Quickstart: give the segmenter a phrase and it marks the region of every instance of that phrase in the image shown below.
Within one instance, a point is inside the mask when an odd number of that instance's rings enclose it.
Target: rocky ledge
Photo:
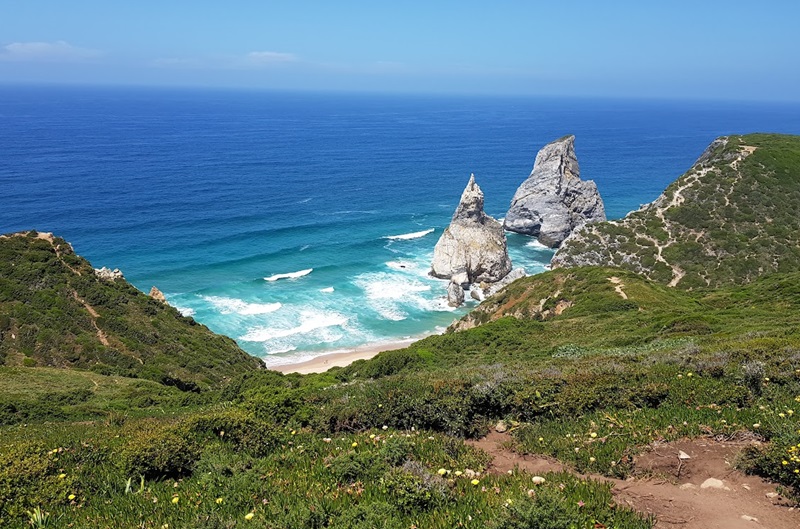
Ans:
[[[592,180],[584,181],[580,179],[580,171],[574,148],[575,136],[569,135],[550,143],[540,150],[536,157],[532,172],[516,191],[505,219],[504,226],[506,230],[537,237],[540,243],[552,248],[558,247],[574,230],[585,224],[606,221],[604,206],[596,185]]]
[[[505,235],[502,225],[484,212],[484,195],[472,174],[449,226],[445,229],[434,249],[431,275],[443,279],[450,279],[451,283],[448,289],[448,300],[451,305],[458,306],[463,302],[463,290],[471,284],[491,284],[499,281],[510,273],[512,266],[508,253]]]

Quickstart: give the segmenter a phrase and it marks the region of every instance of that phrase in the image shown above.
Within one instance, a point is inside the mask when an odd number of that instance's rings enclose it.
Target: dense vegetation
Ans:
[[[190,318],[185,318],[176,310],[145,295],[123,280],[104,280],[99,278],[86,260],[76,255],[67,241],[50,235],[31,233],[0,237],[0,366],[44,366],[88,369],[100,374],[142,378],[176,386],[185,390],[197,390],[236,374],[260,368],[261,362],[245,353],[229,338],[217,335]]]
[[[253,521],[268,527],[369,527],[381,518],[388,527],[532,527],[560,512],[561,526],[591,527],[595,520],[613,527],[649,527],[651,522],[621,508],[610,509],[607,486],[565,475],[547,476],[547,486],[537,489],[523,473],[499,476],[485,473],[487,458],[464,444],[461,437],[479,436],[500,417],[514,425],[519,450],[554,456],[582,471],[625,477],[636,470],[631,457],[655,440],[711,435],[733,438],[745,435],[771,442],[746,454],[741,466],[797,489],[800,461],[790,450],[800,442],[800,333],[800,274],[774,274],[747,285],[701,294],[668,289],[621,270],[590,268],[556,271],[519,282],[492,303],[512,298],[540,300],[557,290],[574,304],[544,319],[502,317],[471,330],[432,337],[410,346],[316,376],[282,375],[265,370],[246,373],[201,394],[204,403],[177,401],[177,389],[128,379],[142,386],[110,390],[100,375],[74,370],[72,376],[95,377],[92,399],[109,413],[103,420],[53,423],[53,415],[29,416],[30,424],[5,427],[0,445],[0,520],[22,526],[39,506],[60,524],[93,527],[114,523],[121,527],[231,527]],[[159,406],[132,413],[114,403],[118,391],[150,392]],[[53,389],[28,382],[1,387],[0,394],[45,395]],[[16,368],[12,374],[33,379],[56,370]],[[76,419],[81,408],[64,404],[64,418]],[[622,299],[609,277],[618,277],[628,300]],[[467,469],[482,474],[467,479]]]
[[[654,521],[615,504],[607,485],[569,473],[547,474],[539,486],[525,472],[491,473],[487,455],[465,443],[463,438],[478,437],[501,418],[511,427],[516,451],[553,456],[582,472],[618,477],[636,475],[635,456],[655,441],[704,436],[758,440],[739,456],[738,468],[770,478],[788,495],[800,493],[800,271],[773,271],[731,282],[727,263],[706,272],[723,286],[680,290],[666,286],[675,276],[654,274],[658,282],[621,268],[581,267],[557,270],[515,282],[441,335],[318,375],[284,375],[259,368],[231,343],[120,282],[100,281],[63,240],[30,235],[0,239],[0,351],[6,365],[0,372],[0,527],[228,528],[235,527],[440,528],[649,528]],[[764,174],[775,175],[794,154],[773,156],[781,140],[749,135],[746,144],[758,146],[744,161],[760,160]],[[738,156],[740,146],[730,140],[699,161]],[[771,193],[770,186],[794,184],[766,179],[760,192]],[[679,261],[688,279],[693,272],[688,259]],[[111,344],[98,345],[100,332]]]
[[[749,282],[766,273],[800,271],[800,216],[796,214],[800,199],[800,136],[754,134],[744,136],[731,136],[715,141],[688,172],[668,187],[659,199],[619,221],[591,225],[566,241],[554,258],[554,265],[567,267],[585,265],[616,266],[634,271],[652,279],[686,288],[704,288]]]

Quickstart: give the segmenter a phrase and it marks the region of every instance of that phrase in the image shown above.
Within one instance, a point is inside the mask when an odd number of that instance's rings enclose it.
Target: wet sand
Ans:
[[[336,352],[322,355],[313,359],[291,364],[273,366],[269,366],[268,369],[285,373],[297,373],[304,374],[324,372],[333,367],[343,367],[348,365],[357,360],[365,359],[369,359],[384,351],[402,349],[423,338],[425,336],[392,342],[385,342],[374,344],[368,344],[348,351]]]

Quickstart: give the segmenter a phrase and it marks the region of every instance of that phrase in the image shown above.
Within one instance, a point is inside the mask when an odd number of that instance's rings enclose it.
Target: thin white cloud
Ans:
[[[73,62],[96,58],[102,55],[101,51],[74,46],[64,41],[57,41],[53,42],[16,42],[8,44],[0,48],[0,61],[33,62]]]
[[[253,51],[246,54],[246,59],[255,64],[268,64],[292,62],[296,61],[297,57],[295,54],[270,51]]]
[[[190,58],[186,58],[167,57],[156,59],[150,62],[151,66],[162,68],[174,68],[179,69],[183,68],[192,69],[202,68],[205,66],[204,62],[198,59]]]
[[[211,55],[203,57],[186,57],[182,58],[172,57],[159,58],[149,62],[151,66],[160,68],[183,69],[222,69],[249,70],[267,68],[282,64],[295,63],[299,61],[298,56],[292,53],[288,53],[269,51],[253,51],[238,55]]]

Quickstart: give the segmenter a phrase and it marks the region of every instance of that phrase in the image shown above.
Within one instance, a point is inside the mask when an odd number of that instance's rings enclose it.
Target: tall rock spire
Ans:
[[[512,265],[508,254],[505,234],[501,224],[484,212],[484,195],[472,175],[462,195],[449,227],[445,229],[435,247],[431,273],[435,277],[449,280],[460,285],[467,283],[493,283],[499,281],[511,271]],[[457,304],[453,299],[451,304]]]

